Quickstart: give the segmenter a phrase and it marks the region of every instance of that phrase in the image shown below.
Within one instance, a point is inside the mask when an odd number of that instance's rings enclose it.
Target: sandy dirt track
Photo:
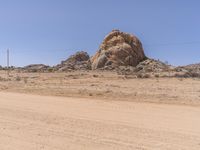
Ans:
[[[195,150],[200,149],[200,108],[198,107],[176,105],[141,103],[117,101],[109,101],[86,99],[54,97],[49,97],[10,93],[0,93],[0,149],[3,150],[91,150],[130,150]]]

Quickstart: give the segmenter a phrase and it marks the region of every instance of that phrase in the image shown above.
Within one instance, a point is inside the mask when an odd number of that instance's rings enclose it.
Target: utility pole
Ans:
[[[7,75],[9,78],[9,49],[7,49]]]

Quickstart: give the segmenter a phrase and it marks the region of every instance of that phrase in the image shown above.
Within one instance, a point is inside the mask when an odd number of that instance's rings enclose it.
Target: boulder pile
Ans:
[[[174,68],[173,67],[162,62],[158,60],[150,59],[146,59],[146,60],[139,63],[136,67],[136,72],[145,72],[143,73],[148,72],[152,72],[156,73],[161,72],[165,72],[170,70]]]
[[[55,67],[57,69],[55,70],[64,71],[79,70],[89,70],[91,69],[90,58],[89,54],[87,52],[81,51],[79,52],[75,53],[77,54],[72,55],[66,60],[61,62],[61,64],[60,64]]]
[[[43,64],[33,64],[23,67],[23,70],[30,72],[44,72],[48,70],[48,68],[49,68],[51,67]]]

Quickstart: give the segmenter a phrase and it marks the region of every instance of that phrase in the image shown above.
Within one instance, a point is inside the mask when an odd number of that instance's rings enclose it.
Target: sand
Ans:
[[[200,79],[158,78],[138,79],[133,76],[118,75],[110,72],[86,72],[52,73],[27,73],[11,72],[9,78],[6,77],[6,72],[0,71],[0,150],[99,150],[181,150],[200,150]]]
[[[106,101],[99,99],[71,98],[67,98],[48,96],[40,96],[28,94],[19,94],[15,93],[1,92],[0,95],[0,150],[74,150],[80,149],[83,150],[92,150],[96,149],[107,150],[156,150],[154,149],[163,150],[175,149],[178,150],[195,150],[200,149],[200,111],[199,107],[179,105],[158,104],[148,103],[143,103],[123,101]]]
[[[5,91],[22,93],[42,95],[51,96],[72,97],[87,98],[94,99],[98,98],[110,101],[120,101],[143,102],[172,104],[176,104],[200,106],[200,79],[191,78],[187,79],[179,78],[156,78],[138,79],[133,76],[122,75],[118,75],[112,72],[104,72],[100,71],[96,72],[84,72],[76,71],[78,72],[58,73],[23,73],[11,72],[9,79],[7,82],[6,72],[0,72],[0,91]]]

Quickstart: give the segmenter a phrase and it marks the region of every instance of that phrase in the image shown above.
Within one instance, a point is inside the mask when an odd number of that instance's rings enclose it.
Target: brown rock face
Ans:
[[[83,51],[80,51],[75,54],[71,56],[66,60],[61,62],[62,63],[56,66],[56,70],[64,71],[75,70],[87,70],[91,69],[90,58],[89,54],[88,53]]]
[[[84,51],[80,51],[76,52],[73,56],[72,54],[67,60],[62,62],[64,64],[71,63],[75,63],[79,62],[88,61],[90,57],[88,53]]]
[[[145,54],[144,53],[142,45],[138,38],[134,36],[127,33],[122,32],[118,30],[114,30],[109,34],[107,35],[103,42],[100,46],[100,48],[96,54],[91,58],[92,68],[93,69],[103,68],[107,66],[117,67],[118,66],[135,66],[137,65],[146,58]]]

